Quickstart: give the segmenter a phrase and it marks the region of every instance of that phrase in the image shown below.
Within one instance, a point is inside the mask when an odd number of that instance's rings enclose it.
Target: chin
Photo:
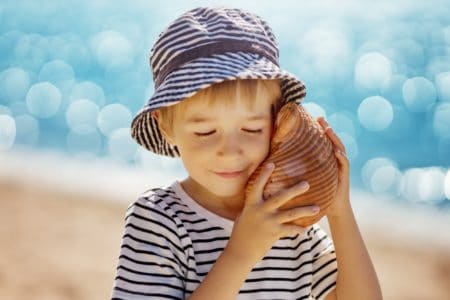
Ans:
[[[245,190],[246,182],[247,181],[241,182],[243,181],[235,181],[233,182],[231,181],[227,183],[223,181],[213,184],[212,186],[214,190],[210,192],[216,195],[222,197],[230,197],[240,195]]]

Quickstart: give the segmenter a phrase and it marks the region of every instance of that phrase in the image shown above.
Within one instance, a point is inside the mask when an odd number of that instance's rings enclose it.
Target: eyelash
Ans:
[[[206,137],[214,133],[216,131],[210,131],[212,132],[204,133],[196,133],[194,134],[200,137]],[[258,134],[262,133],[263,130],[261,129],[257,130],[243,130],[252,134]]]

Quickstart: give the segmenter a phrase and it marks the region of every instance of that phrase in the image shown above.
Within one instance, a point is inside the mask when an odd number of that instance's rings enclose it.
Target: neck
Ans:
[[[185,191],[192,199],[205,208],[210,211],[220,216],[231,220],[235,220],[237,216],[241,213],[244,205],[245,197],[244,191],[238,194],[232,196],[228,196],[222,197],[211,193],[198,184],[196,181],[189,177],[184,180],[180,182],[182,186]]]

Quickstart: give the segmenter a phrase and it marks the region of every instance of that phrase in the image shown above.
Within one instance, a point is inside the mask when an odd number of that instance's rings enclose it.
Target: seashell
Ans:
[[[282,106],[276,118],[275,126],[271,140],[270,151],[267,157],[250,176],[246,186],[246,193],[251,190],[256,180],[265,166],[272,161],[276,166],[263,190],[263,199],[267,199],[273,195],[302,181],[308,181],[310,188],[304,193],[293,198],[279,208],[286,209],[299,206],[317,205],[321,208],[318,214],[301,218],[291,222],[305,227],[313,224],[320,220],[326,213],[327,209],[334,199],[338,181],[338,164],[334,152],[332,143],[326,135],[321,125],[306,112],[302,106],[292,101]]]

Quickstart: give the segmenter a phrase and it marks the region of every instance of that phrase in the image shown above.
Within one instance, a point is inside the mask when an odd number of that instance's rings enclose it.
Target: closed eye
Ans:
[[[258,134],[262,133],[263,130],[262,129],[254,130],[246,129],[242,129],[245,131],[251,134]],[[216,132],[214,131],[216,130],[209,132],[205,133],[201,133],[195,132],[196,135],[202,137],[208,136]]]
[[[254,130],[249,130],[245,129],[243,130],[250,133],[259,134],[257,133],[262,133],[263,130],[262,129]]]

